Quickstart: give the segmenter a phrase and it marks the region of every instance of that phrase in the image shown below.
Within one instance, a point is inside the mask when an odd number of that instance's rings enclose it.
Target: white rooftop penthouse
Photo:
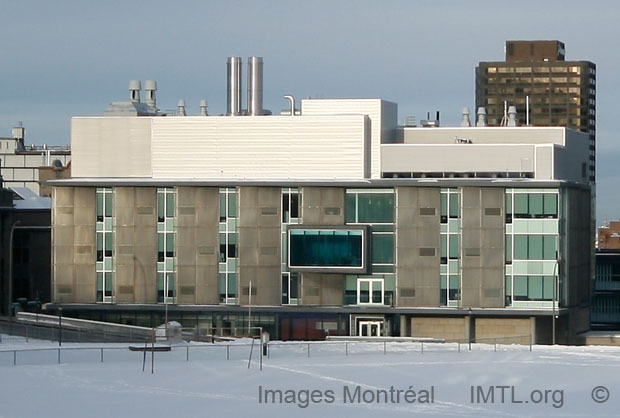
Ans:
[[[73,117],[72,122],[73,178],[99,178],[204,179],[246,179],[269,180],[296,179],[357,179],[380,178],[380,144],[394,140],[396,128],[396,104],[378,99],[302,99],[300,115],[224,116],[133,116]]]
[[[587,134],[563,127],[542,127],[521,126],[517,127],[445,127],[437,128],[403,127],[397,144],[381,144],[381,162],[382,176],[389,178],[416,178],[425,177],[448,178],[526,178],[538,180],[562,180],[586,183],[589,158],[588,138]]]

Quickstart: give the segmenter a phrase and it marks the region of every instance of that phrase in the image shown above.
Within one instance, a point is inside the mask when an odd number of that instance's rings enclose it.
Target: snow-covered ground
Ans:
[[[64,344],[61,363],[57,365],[57,350],[18,351],[18,366],[13,366],[13,349],[57,348],[57,343],[8,338],[4,336],[0,349],[0,417],[174,417],[239,416],[300,417],[452,416],[491,417],[549,416],[575,417],[620,415],[620,349],[611,347],[562,347],[534,346],[531,353],[527,346],[498,346],[496,352],[493,345],[473,345],[472,351],[449,344],[425,344],[422,354],[420,344],[387,343],[385,355],[383,344],[349,344],[346,350],[343,343],[311,343],[309,358],[306,344],[286,344],[273,346],[260,371],[256,345],[252,364],[248,370],[249,346],[242,344],[225,345],[197,344],[175,346],[170,353],[155,353],[155,373],[150,373],[150,354],[147,358],[146,372],[142,372],[142,353],[128,351],[127,344]],[[100,361],[101,347],[104,347],[105,362]]]

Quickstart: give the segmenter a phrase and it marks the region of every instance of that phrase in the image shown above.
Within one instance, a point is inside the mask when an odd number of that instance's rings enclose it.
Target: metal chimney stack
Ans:
[[[140,102],[140,96],[141,84],[139,80],[132,80],[129,82],[130,100],[131,102],[138,103]]]
[[[156,110],[156,98],[157,84],[155,80],[146,80],[144,83],[145,95],[146,93],[145,103],[149,106]]]
[[[228,57],[227,62],[227,110],[226,114],[230,116],[237,116],[241,114],[241,104],[242,80],[241,82],[242,74],[242,61],[240,57]]]
[[[247,74],[248,85],[247,104],[247,109],[248,115],[254,116],[263,115],[263,62],[262,57],[248,57]]]

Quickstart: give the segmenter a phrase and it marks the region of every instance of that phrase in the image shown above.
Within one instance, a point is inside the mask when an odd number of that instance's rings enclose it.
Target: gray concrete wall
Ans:
[[[218,283],[219,209],[219,189],[215,187],[178,187],[177,192],[177,277],[177,302],[181,304],[219,304]]]
[[[151,188],[117,187],[115,192],[116,240],[115,244],[116,264],[115,290],[115,301],[119,303],[153,303],[157,302],[156,285],[157,231],[157,188]]]
[[[463,307],[483,307],[487,308],[504,307],[505,265],[505,192],[503,188],[463,187],[462,192],[462,216],[461,223],[462,227],[461,242],[462,284],[461,302]]]
[[[440,244],[440,188],[434,188],[396,187],[396,260],[397,292],[396,305],[400,307],[409,306],[440,306],[440,257],[441,253]],[[435,208],[435,215],[420,215],[420,208]],[[434,249],[434,255],[429,255],[429,249]]]
[[[239,240],[239,304],[244,305],[249,304],[249,282],[252,281],[252,304],[261,305],[281,305],[281,257],[280,253],[281,231],[281,189],[276,187],[241,187],[240,191],[239,204],[239,222],[238,226]]]
[[[52,300],[56,302],[75,302],[88,303],[96,301],[96,276],[95,272],[96,254],[96,201],[95,188],[55,187],[53,191],[52,230],[53,289]]]

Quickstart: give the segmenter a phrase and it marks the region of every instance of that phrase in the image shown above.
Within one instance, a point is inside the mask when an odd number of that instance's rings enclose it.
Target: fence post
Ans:
[[[496,353],[497,349],[497,338],[495,338],[494,341],[494,350]]]
[[[100,357],[102,364],[104,361],[104,359],[103,348],[101,348],[101,359]]]
[[[14,357],[13,355],[14,359],[13,357],[14,362],[14,366],[16,366],[16,360],[17,354],[16,356],[17,350],[15,350],[13,351]]]
[[[386,355],[386,341],[384,341],[383,344],[384,348],[383,346],[384,350],[382,351],[384,351],[384,355]]]
[[[348,342],[345,342],[345,355],[348,356]]]
[[[60,351],[61,351],[59,347],[58,350],[58,363],[59,365],[61,361],[60,357],[61,357]]]
[[[424,354],[424,343],[425,342],[421,341],[421,354]]]
[[[189,344],[186,348],[187,352],[186,350],[186,361],[189,361]]]
[[[468,350],[471,351],[471,339],[469,339],[468,346]]]
[[[307,356],[309,359],[310,355],[310,343],[308,343],[307,346]]]
[[[228,345],[227,344],[226,349],[227,360],[229,360],[229,350],[230,346]]]
[[[461,341],[457,342],[458,350],[459,354],[460,352],[460,342]]]

